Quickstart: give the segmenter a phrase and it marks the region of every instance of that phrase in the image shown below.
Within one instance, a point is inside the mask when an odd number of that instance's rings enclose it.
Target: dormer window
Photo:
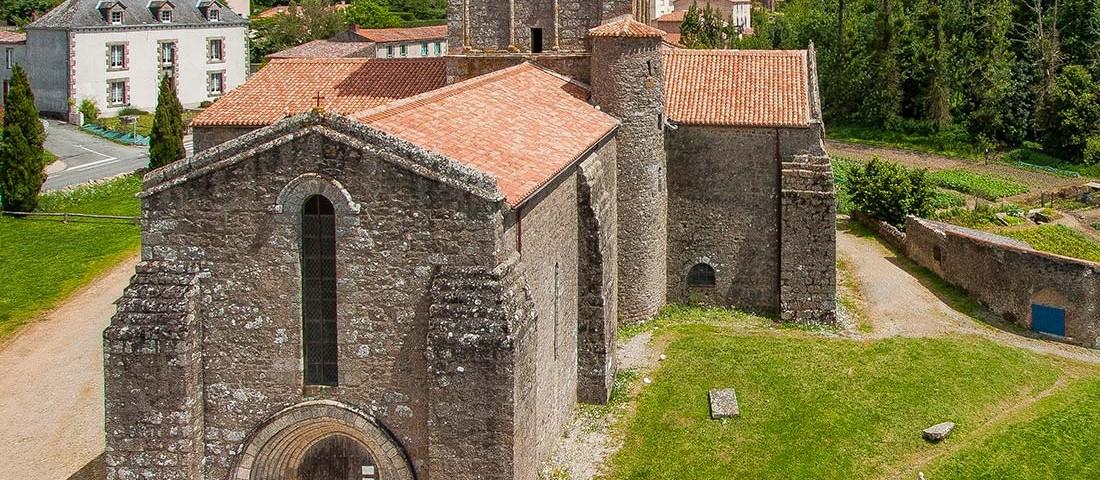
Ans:
[[[96,7],[99,11],[103,19],[113,25],[118,25],[123,23],[123,14],[125,7],[123,4],[116,0],[101,0]]]
[[[203,14],[208,21],[217,22],[221,20],[220,11],[222,5],[215,1],[211,0],[199,0],[196,6]]]
[[[170,23],[172,20],[172,10],[167,8],[162,8],[160,11],[160,21],[163,23]]]

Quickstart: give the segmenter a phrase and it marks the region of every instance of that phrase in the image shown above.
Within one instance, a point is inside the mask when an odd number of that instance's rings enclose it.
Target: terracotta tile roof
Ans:
[[[615,37],[636,38],[661,37],[666,33],[656,28],[641,23],[628,16],[621,18],[602,25],[589,30],[589,35],[593,37]]]
[[[354,42],[334,41],[326,39],[319,39],[274,53],[268,55],[269,58],[331,58],[354,57],[366,57],[373,56],[372,42]]]
[[[664,53],[666,114],[672,121],[689,124],[729,126],[788,127],[807,127],[809,115],[808,90],[808,77],[805,51],[722,50],[700,50],[665,48]]]
[[[656,19],[657,22],[682,22],[685,17],[686,11],[682,10],[676,10],[661,16]]]
[[[360,36],[374,42],[379,43],[408,42],[432,40],[441,40],[447,37],[447,25],[440,25],[438,26],[428,26],[422,27],[400,28],[366,29],[356,29],[356,33]]]
[[[677,48],[684,48],[681,42],[682,36],[680,33],[666,33],[664,36],[664,40],[670,47]]]
[[[443,58],[381,60],[377,59],[347,58],[343,59],[275,59],[245,82],[209,107],[191,122],[196,126],[263,126],[271,124],[287,115],[310,111],[316,104],[315,97],[319,91],[325,98],[321,102],[328,112],[346,115],[445,86],[446,66]]]
[[[510,205],[517,206],[579,158],[616,128],[617,121],[587,103],[587,88],[528,63],[524,63],[352,116],[360,121],[496,177],[499,189]]]
[[[26,33],[19,33],[2,30],[0,30],[0,44],[9,44],[24,43],[26,40]]]

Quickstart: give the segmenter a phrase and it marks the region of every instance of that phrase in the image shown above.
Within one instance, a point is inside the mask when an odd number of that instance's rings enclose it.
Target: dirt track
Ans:
[[[873,238],[861,237],[847,231],[843,227],[837,231],[837,254],[847,260],[851,273],[859,284],[863,299],[864,316],[872,327],[872,333],[860,335],[866,338],[882,338],[895,336],[918,337],[942,336],[952,333],[976,334],[997,342],[1037,352],[1100,365],[1100,351],[1024,336],[997,328],[1000,323],[982,323],[954,310],[904,269],[896,254]],[[840,227],[846,222],[838,221]]]
[[[121,294],[139,258],[135,255],[69,298],[65,303],[41,320],[24,328],[17,337],[0,347],[0,419],[0,479],[41,480],[66,480],[104,451],[103,417],[102,332],[115,310],[113,303]]]

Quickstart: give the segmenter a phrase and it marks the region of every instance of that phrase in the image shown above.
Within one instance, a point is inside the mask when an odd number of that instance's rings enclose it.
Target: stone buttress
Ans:
[[[190,480],[203,478],[204,441],[201,324],[198,315],[199,274],[197,268],[177,263],[148,261],[138,264],[135,275],[117,304],[117,311],[104,335],[105,410],[108,478],[123,480],[135,479]]]

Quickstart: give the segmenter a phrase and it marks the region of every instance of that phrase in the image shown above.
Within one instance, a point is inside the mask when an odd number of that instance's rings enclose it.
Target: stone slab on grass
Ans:
[[[938,442],[946,438],[956,425],[952,422],[944,422],[927,428],[922,431],[923,438],[932,442]]]
[[[708,392],[711,414],[712,419],[739,417],[739,407],[734,389],[731,388],[727,389],[713,389]]]

